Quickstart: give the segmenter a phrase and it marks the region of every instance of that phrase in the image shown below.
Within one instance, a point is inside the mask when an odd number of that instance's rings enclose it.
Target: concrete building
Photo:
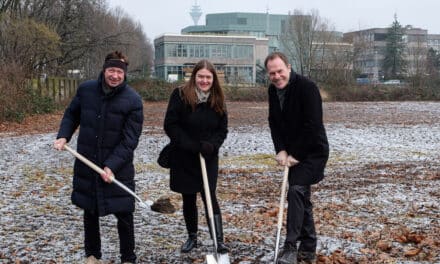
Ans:
[[[440,52],[440,34],[428,34],[427,39],[428,37],[428,48],[432,48],[438,52]]]
[[[341,42],[325,42],[327,43],[314,42],[313,45],[314,54],[314,58],[311,65],[311,76],[315,81],[328,82],[330,79],[342,81],[343,80],[349,80],[352,78],[353,68],[352,58],[353,56],[353,45],[349,43]]]
[[[385,57],[386,39],[388,32],[388,28],[373,28],[363,30],[345,33],[344,34],[344,40],[347,42],[352,43],[357,53],[354,59],[354,69],[358,71],[361,75],[368,77],[373,82],[381,81],[383,78],[383,61]],[[403,40],[406,46],[404,53],[405,59],[407,63],[406,74],[411,75],[415,74],[420,71],[423,66],[426,59],[426,53],[428,45],[428,35],[427,30],[405,26]]]
[[[180,35],[167,34],[154,39],[155,53],[155,77],[171,81],[184,79],[185,75],[189,68],[202,58],[210,60],[223,75],[226,83],[259,83],[265,81],[264,59],[270,52],[278,50],[285,51],[281,41],[292,15],[284,15],[264,13],[244,13],[240,12],[228,13],[206,14],[206,25],[196,25],[202,9],[196,4],[191,10],[190,14],[194,20],[194,25],[183,28]],[[315,58],[319,65],[310,65],[315,73],[319,74],[335,70],[349,72],[353,68],[342,63],[335,64],[323,61],[325,59],[333,59],[347,47],[346,43],[336,43],[314,44],[315,47],[319,46],[320,52],[317,53],[322,57]],[[298,70],[295,58],[290,58],[294,70]],[[308,16],[296,16],[302,18]],[[349,47],[350,53],[353,48]],[[333,33],[340,40],[337,34]]]
[[[173,81],[184,79],[187,68],[190,68],[201,59],[207,59],[213,63],[218,71],[223,75],[226,83],[255,83],[258,79],[258,73],[262,68],[264,60],[268,53],[268,39],[251,36],[226,36],[204,35],[188,35],[164,34],[154,40],[155,54],[155,74],[157,78]]]
[[[234,12],[232,13],[228,13],[206,14],[205,25],[195,25],[186,27],[181,30],[181,34],[212,35],[245,36],[254,36],[260,38],[268,38],[268,52],[280,49],[279,37],[285,28],[286,20],[288,19],[288,15],[284,15],[264,13],[248,13]]]

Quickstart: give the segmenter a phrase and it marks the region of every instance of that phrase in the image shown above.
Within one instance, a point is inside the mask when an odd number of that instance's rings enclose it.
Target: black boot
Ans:
[[[283,250],[280,253],[277,259],[277,264],[296,264],[298,263],[297,256],[297,252],[296,245],[294,245],[290,243],[285,243]]]
[[[311,264],[311,263],[315,263],[317,258],[316,253],[313,251],[303,251],[299,250],[298,252],[298,256],[297,258],[300,263]]]
[[[184,244],[182,245],[181,250],[182,253],[186,253],[190,252],[193,248],[197,247],[197,233],[189,233],[188,238]]]
[[[217,243],[217,252],[221,254],[224,254],[229,252],[229,251],[228,247],[224,244],[223,230],[222,225],[222,218],[220,214],[215,214],[214,217],[215,226]]]

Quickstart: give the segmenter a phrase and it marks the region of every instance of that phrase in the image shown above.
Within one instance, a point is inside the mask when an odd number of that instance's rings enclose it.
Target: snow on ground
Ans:
[[[428,230],[440,230],[439,180],[438,173],[440,166],[440,123],[390,124],[376,124],[349,122],[326,123],[331,152],[325,180],[315,188],[313,196],[315,202],[317,226],[319,236],[318,251],[323,256],[334,255],[339,249],[349,259],[363,263],[363,256],[374,254],[367,250],[369,241],[357,237],[403,225],[413,231]],[[82,232],[82,212],[73,206],[70,201],[72,164],[74,160],[69,153],[53,151],[52,146],[55,134],[42,134],[0,138],[0,218],[0,263],[78,263],[83,259]],[[211,246],[205,225],[200,223],[202,246],[188,254],[180,254],[179,249],[186,236],[180,208],[176,213],[168,215],[150,213],[144,221],[138,209],[135,214],[135,224],[139,263],[198,263],[204,255],[210,252]],[[229,175],[230,180],[219,187],[236,188],[235,180],[244,186],[253,184],[250,180],[258,176],[277,188],[281,176],[276,178],[277,169],[263,169],[272,166],[259,161],[274,154],[268,127],[232,127],[221,150],[222,170],[238,173]],[[155,162],[158,152],[169,140],[155,127],[145,127],[135,157],[137,176],[137,193],[146,199],[155,200],[162,196],[179,197],[168,190],[167,171],[157,166]],[[232,225],[225,221],[225,232],[228,244],[232,247],[231,258],[237,263],[270,263],[273,257],[274,237],[276,225],[266,226],[260,235],[252,226],[258,219],[254,217],[248,226]],[[271,195],[274,199],[267,201],[262,197],[249,203],[241,202],[239,191],[235,200],[221,200],[221,206],[231,223],[250,210],[260,210],[277,203],[278,191]],[[103,251],[103,259],[109,263],[118,262],[118,242],[114,217],[108,216],[103,218],[101,227]],[[394,252],[389,253],[395,263],[440,263],[438,251],[425,258],[411,259]],[[255,175],[250,173],[241,178],[239,168],[255,170]],[[405,251],[409,245],[400,246],[393,242],[397,251]],[[259,243],[246,242],[250,236]],[[407,217],[409,212],[415,213],[416,217]],[[432,108],[438,111],[439,104],[434,104]]]

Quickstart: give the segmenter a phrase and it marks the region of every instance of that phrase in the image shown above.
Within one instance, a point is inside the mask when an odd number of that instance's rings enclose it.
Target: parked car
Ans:
[[[356,83],[359,84],[370,84],[371,82],[372,81],[368,78],[356,78]]]
[[[396,79],[394,80],[393,78],[392,80],[388,80],[383,82],[384,85],[396,85],[401,84],[401,81]]]

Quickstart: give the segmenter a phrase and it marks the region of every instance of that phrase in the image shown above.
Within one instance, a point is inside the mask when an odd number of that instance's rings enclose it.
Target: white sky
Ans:
[[[290,11],[297,9],[307,13],[312,9],[317,9],[321,17],[328,20],[337,31],[346,32],[375,27],[386,27],[392,24],[395,12],[401,25],[411,25],[418,28],[427,29],[429,34],[440,34],[440,0],[321,0],[196,0],[201,7],[203,14],[199,21],[198,25],[205,25],[205,14],[231,12],[252,12],[265,13],[268,7],[270,14],[286,14]],[[156,37],[164,33],[179,33],[182,28],[194,24],[189,14],[191,7],[195,2],[194,0],[107,0],[111,8],[119,6],[137,22],[141,23],[147,36],[151,41]]]

